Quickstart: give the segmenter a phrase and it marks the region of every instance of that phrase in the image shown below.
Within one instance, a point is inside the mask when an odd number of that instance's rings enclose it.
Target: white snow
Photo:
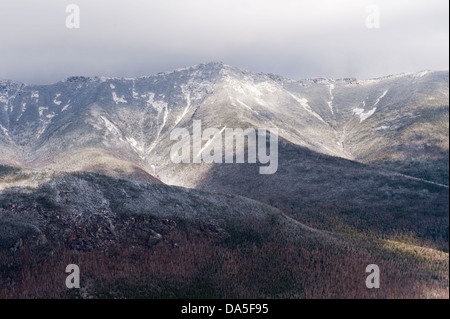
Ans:
[[[46,115],[46,118],[52,119],[52,118],[56,116],[57,115],[53,112],[50,114]]]
[[[333,106],[333,102],[334,98],[332,91],[334,90],[335,86],[332,82],[329,86],[330,101],[327,102],[328,105],[330,109],[332,114],[334,114]]]
[[[269,93],[273,93],[277,88],[272,84],[266,83],[262,83],[256,84],[253,79],[249,77],[244,77],[243,81],[237,80],[231,76],[226,78],[226,87],[233,91],[245,96],[250,96],[259,104],[264,106],[266,103],[262,98],[263,94],[262,90],[263,90]]]
[[[414,76],[420,78],[432,72],[433,71],[427,70],[419,72],[415,74],[414,75]]]
[[[307,111],[312,115],[327,125],[329,124],[325,122],[321,116],[312,110],[308,103],[309,101],[305,98],[299,98],[289,92],[287,93],[292,97]]]
[[[378,97],[373,106],[373,109],[369,110],[370,111],[365,111],[366,104],[366,100],[362,101],[362,108],[357,108],[353,109],[353,114],[358,115],[360,118],[360,123],[361,123],[374,114],[377,108],[376,105],[385,97],[389,90],[390,89],[388,89],[384,91],[382,95]]]
[[[359,80],[358,83],[363,85],[366,84],[376,84],[382,81],[384,79],[380,78],[372,78],[374,79]]]
[[[9,140],[14,143],[11,137],[10,137],[8,129],[7,129],[1,125],[0,124],[0,129],[2,130],[4,134],[8,139]]]
[[[390,80],[402,78],[403,77],[414,76],[417,74],[413,73],[409,72],[410,73],[403,73],[390,75],[381,77],[363,80],[359,80],[358,83],[361,84],[374,84],[379,83],[385,80]]]
[[[265,91],[269,93],[275,93],[275,92],[279,91],[280,87],[275,84],[271,82],[267,82],[265,81],[255,85],[257,89],[261,92],[261,91]]]
[[[189,109],[191,106],[191,98],[190,91],[185,89],[187,88],[184,86],[182,86],[182,91],[184,95],[187,102],[187,104],[183,112],[177,119],[174,126],[176,127],[178,124],[184,117],[187,113]]]
[[[387,89],[376,101],[374,105],[375,107],[381,100],[382,99],[386,96],[387,92],[388,94],[389,89]]]
[[[55,99],[54,97],[53,103],[59,106],[62,102],[63,101],[58,101],[58,99],[61,95],[59,92],[57,95],[56,93]]]
[[[8,130],[9,129],[7,129],[0,124],[0,128],[7,137],[9,137]]]
[[[111,89],[115,89],[115,86],[112,84],[110,84],[110,87]]]
[[[353,109],[353,112],[354,114],[359,116],[360,118],[360,123],[361,123],[374,114],[377,108],[375,106],[372,110],[365,112],[365,110],[361,108],[357,108]]]
[[[144,153],[144,144],[142,143],[140,143],[133,138],[131,137],[126,137],[126,139],[132,148],[138,153]]]
[[[112,92],[113,99],[116,104],[123,103],[128,103],[127,100],[125,100],[124,96],[118,97],[115,91]]]
[[[154,148],[159,140],[160,135],[163,129],[166,124],[169,112],[168,105],[167,103],[163,101],[155,100],[155,94],[151,92],[150,92],[146,94],[148,95],[141,95],[141,97],[146,97],[148,98],[147,102],[147,106],[150,106],[154,108],[157,112],[157,120],[156,122],[158,126],[156,136],[152,143],[148,148],[145,152],[144,147],[142,152],[146,154],[150,153]],[[159,125],[159,121],[161,114],[164,110],[163,120],[161,125]],[[144,160],[145,158],[141,156]]]
[[[112,80],[117,79],[118,78],[110,77],[102,76],[99,78],[101,83],[102,83]]]
[[[0,103],[5,103],[4,107],[5,113],[8,109],[9,100],[7,96],[1,95],[0,98]]]
[[[251,107],[246,104],[238,99],[236,99],[237,102],[245,107],[250,110],[253,111]]]
[[[52,118],[56,115],[53,113],[51,114],[46,116],[47,119],[40,119],[40,122],[44,124],[38,132],[36,136],[37,139],[43,134],[49,125],[52,121]]]
[[[39,116],[41,116],[39,117],[43,116],[44,110],[48,110],[48,107],[38,107]]]
[[[36,137],[37,139],[43,134],[47,127],[45,124],[38,132]]]
[[[166,106],[167,108],[167,103],[162,101],[156,101],[154,100],[155,94],[150,92],[148,94],[147,106],[152,106],[159,114]]]
[[[17,119],[16,118],[16,122],[19,121],[23,114],[26,110],[26,103],[23,103],[22,106],[21,113]]]
[[[140,96],[144,98],[148,96],[147,104],[148,106],[152,106],[154,102],[154,98],[155,94],[151,92],[150,92],[146,95],[142,95]]]
[[[202,149],[200,150],[196,156],[197,159],[207,147],[219,136],[221,136],[222,133],[226,127],[226,124],[222,129],[206,142]]]
[[[159,140],[160,135],[166,123],[169,111],[166,103],[164,106],[164,111],[163,122],[161,126],[159,126],[156,137],[148,149],[146,153],[147,154],[151,153],[151,152],[156,146]],[[159,111],[157,117],[159,122],[159,119],[161,111]],[[145,159],[144,157],[143,159]]]
[[[122,135],[120,131],[111,121],[104,117],[105,116],[100,115],[105,124],[105,126],[109,131],[117,136],[121,137],[121,135]]]
[[[163,123],[161,127],[161,131],[162,129],[165,125],[167,121],[168,113],[169,113],[167,105],[165,107],[165,111],[163,119]]]

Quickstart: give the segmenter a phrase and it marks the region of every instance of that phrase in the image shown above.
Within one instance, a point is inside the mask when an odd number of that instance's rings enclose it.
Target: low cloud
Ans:
[[[133,0],[126,1],[108,0],[37,1],[33,0],[3,0],[0,4],[0,28],[4,30],[0,44],[0,77],[32,83],[45,83],[54,82],[71,75],[139,76],[210,61],[222,61],[228,64],[259,72],[270,72],[297,79],[312,77],[351,77],[366,78],[395,73],[418,71],[425,69],[448,69],[449,41],[449,2],[441,0],[392,1],[332,0]],[[67,14],[64,9],[70,2],[80,6],[80,29],[68,29],[65,25]],[[368,4],[376,4],[380,10],[380,29],[370,29],[365,26]]]

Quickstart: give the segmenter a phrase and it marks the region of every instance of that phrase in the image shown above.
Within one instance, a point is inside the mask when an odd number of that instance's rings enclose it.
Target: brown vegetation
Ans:
[[[361,250],[352,249],[351,238],[345,240],[346,245],[322,244],[308,240],[290,240],[278,234],[259,244],[245,240],[239,245],[230,245],[228,241],[204,235],[191,236],[175,231],[162,242],[148,249],[141,246],[117,245],[102,251],[86,252],[64,249],[49,253],[45,258],[37,252],[25,247],[5,266],[5,252],[1,252],[2,268],[1,298],[8,298],[448,298],[448,253],[438,263],[430,256],[421,260],[417,255],[410,254],[396,246],[397,251],[384,248]],[[79,265],[81,272],[81,289],[66,289],[65,284],[65,266],[72,263]],[[365,266],[372,263],[378,264],[381,271],[381,288],[369,290],[365,286]]]

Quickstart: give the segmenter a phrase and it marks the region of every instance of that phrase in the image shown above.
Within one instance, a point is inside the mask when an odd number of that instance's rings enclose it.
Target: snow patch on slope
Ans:
[[[316,118],[327,125],[328,125],[328,123],[324,121],[322,117],[318,114],[312,110],[308,103],[309,101],[305,98],[299,98],[287,91],[288,94],[293,98],[308,112]]]
[[[205,149],[219,136],[221,136],[222,132],[225,130],[226,126],[226,124],[222,129],[206,142],[204,146],[201,149],[196,156],[196,158],[199,158]]]
[[[334,97],[332,91],[334,90],[335,86],[335,85],[331,83],[329,86],[330,101],[327,102],[328,105],[332,114],[334,115],[333,104]]]
[[[57,115],[53,112],[50,114],[46,115],[46,118],[51,119]]]
[[[185,117],[188,111],[191,106],[191,100],[190,91],[185,89],[187,88],[184,86],[183,85],[182,90],[183,94],[186,100],[187,104],[183,112],[177,119],[174,126],[176,127],[181,120]]]
[[[388,94],[389,89],[385,90],[383,94],[377,99],[374,105],[375,107],[381,100],[382,99],[386,96],[387,92]]]
[[[141,158],[143,158],[144,157],[140,155],[143,154],[145,149],[144,143],[141,143],[135,140],[134,138],[130,137],[126,137],[126,139],[130,146],[138,153]]]
[[[21,113],[17,119],[16,118],[16,122],[19,121],[22,116],[26,110],[26,107],[27,103],[23,103],[22,102]]]
[[[374,114],[377,108],[375,106],[373,109],[366,112],[365,111],[365,110],[361,108],[357,108],[353,109],[353,114],[358,115],[360,118],[360,123],[361,123]]]
[[[3,132],[3,133],[7,138],[8,136],[9,141],[10,140],[12,139],[10,138],[8,129],[7,129],[0,124],[0,128]]]
[[[140,93],[136,92],[135,86],[135,82],[133,81],[132,91],[132,95],[133,99],[137,99],[139,98],[139,94]]]
[[[40,119],[40,122],[44,124],[42,126],[39,130],[36,136],[37,140],[43,134],[48,127],[52,121],[52,120],[55,115],[54,113],[47,115],[46,118],[42,119]]]
[[[162,101],[157,101],[154,99],[155,95],[154,93],[149,93],[148,95],[147,106],[151,106],[159,113],[165,108],[167,107],[167,103]]]
[[[365,111],[366,102],[365,99],[362,103],[362,107],[364,108],[357,108],[353,109],[353,113],[354,115],[358,115],[360,118],[360,123],[361,123],[374,114],[377,108],[376,105],[385,97],[389,90],[390,89],[388,89],[384,91],[382,95],[378,97],[373,106],[373,109],[369,110],[370,111]]]
[[[236,99],[237,102],[246,108],[252,111],[254,110],[249,106],[243,102],[238,99]]]
[[[428,74],[432,73],[432,71],[428,70],[424,70],[426,71],[422,71],[414,74],[414,77],[420,78]]]
[[[9,100],[7,95],[0,95],[0,103],[4,103],[5,104],[4,106],[4,110],[7,111],[8,109]]]
[[[48,110],[48,107],[38,107],[39,116],[42,117],[45,110]]]
[[[58,101],[58,99],[61,95],[59,92],[57,95],[56,93],[55,99],[54,97],[53,103],[59,106],[62,102],[63,101]]]
[[[125,99],[123,95],[120,97],[119,98],[114,90],[112,93],[113,99],[116,104],[123,103],[129,103]]]
[[[117,136],[121,138],[122,135],[119,129],[109,120],[105,117],[101,115],[100,116],[101,118],[104,122],[106,128],[112,133]]]
[[[166,124],[169,111],[168,110],[167,103],[164,107],[164,110],[163,123],[158,127],[157,134],[154,140],[148,149],[146,153],[146,154],[150,154],[151,152],[156,146],[159,141],[160,136],[162,131]],[[159,119],[161,112],[158,112],[158,122],[159,120]]]

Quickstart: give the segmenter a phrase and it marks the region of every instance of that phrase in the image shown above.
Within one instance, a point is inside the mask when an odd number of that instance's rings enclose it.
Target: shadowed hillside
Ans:
[[[78,173],[56,177],[33,190],[10,189],[0,193],[0,293],[2,297],[39,298],[325,298],[349,298],[362,297],[379,298],[448,297],[448,254],[428,249],[384,241],[368,241],[363,238],[335,236],[309,228],[289,218],[273,207],[234,195],[225,195],[156,184],[141,183],[88,173]],[[385,273],[383,290],[368,290],[365,286],[365,265],[376,262]],[[82,272],[81,289],[69,290],[64,285],[66,264],[78,264]]]

